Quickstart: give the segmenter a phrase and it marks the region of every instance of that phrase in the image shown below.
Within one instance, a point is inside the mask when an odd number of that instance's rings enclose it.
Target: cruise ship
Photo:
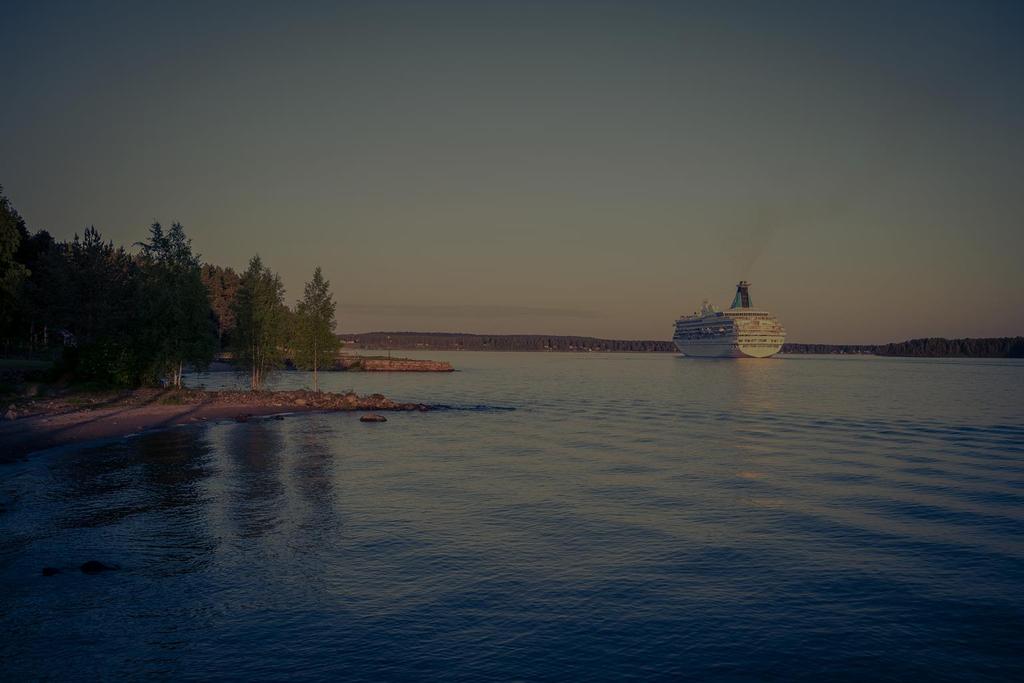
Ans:
[[[778,353],[785,340],[785,330],[774,315],[766,311],[752,307],[749,291],[750,283],[742,280],[737,286],[735,297],[730,308],[725,311],[720,311],[705,300],[699,312],[679,318],[676,322],[673,340],[678,349],[687,356],[730,358],[766,358]]]

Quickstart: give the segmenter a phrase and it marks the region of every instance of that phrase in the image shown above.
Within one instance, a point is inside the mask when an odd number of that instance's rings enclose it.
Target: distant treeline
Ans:
[[[1019,358],[1024,357],[1024,337],[1003,337],[1001,338],[969,338],[961,339],[927,338],[917,339],[877,346],[875,351],[876,355],[923,357],[998,357]]]
[[[783,344],[782,353],[801,354],[870,354],[884,356],[917,357],[994,357],[1017,358],[1024,357],[1024,337],[1003,337],[1001,338],[966,338],[960,339],[924,338],[880,345],[839,345],[817,344]]]
[[[669,352],[677,350],[671,341],[642,340],[613,340],[576,336],[534,335],[484,335],[456,333],[382,332],[372,332],[360,334],[341,334],[344,343],[368,349],[396,349],[407,350],[418,349],[500,351],[582,351],[605,352]]]
[[[613,340],[588,337],[548,335],[485,335],[457,333],[391,332],[373,332],[361,334],[341,334],[344,344],[366,349],[427,350],[530,351],[652,352],[673,353],[678,351],[672,341],[646,340]],[[946,357],[1024,357],[1024,337],[1008,338],[960,339],[951,340],[939,338],[909,340],[904,342],[881,345],[853,345],[788,343],[783,345],[782,353],[797,354],[857,354],[897,356]]]
[[[874,354],[878,347],[875,345],[851,345],[787,343],[783,345],[781,352],[791,354]]]

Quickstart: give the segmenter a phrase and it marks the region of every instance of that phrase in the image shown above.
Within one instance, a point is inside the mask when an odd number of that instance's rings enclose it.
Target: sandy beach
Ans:
[[[359,396],[353,393],[342,394],[301,391],[268,392],[135,390],[130,392],[84,397],[76,396],[33,400],[13,405],[14,419],[4,419],[0,424],[0,463],[14,461],[34,452],[71,443],[124,436],[146,431],[202,422],[231,419],[244,421],[252,417],[301,412],[408,411],[429,409],[427,405],[395,402],[381,395]]]

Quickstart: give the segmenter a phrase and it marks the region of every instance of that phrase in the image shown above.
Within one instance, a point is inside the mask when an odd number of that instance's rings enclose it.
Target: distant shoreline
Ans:
[[[371,332],[367,333],[340,335],[345,350],[490,351],[547,352],[679,353],[672,341],[660,340],[616,340],[591,337],[556,335],[495,335],[437,332]],[[822,354],[927,357],[1024,358],[1024,337],[1000,337],[996,338],[965,338],[961,339],[929,338],[914,339],[901,342],[872,345],[785,343],[780,352],[786,354]]]

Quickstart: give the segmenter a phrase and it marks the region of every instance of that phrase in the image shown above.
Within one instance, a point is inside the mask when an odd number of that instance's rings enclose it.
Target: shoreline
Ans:
[[[319,369],[324,373],[347,372],[411,372],[415,373],[432,372],[454,372],[455,369],[450,362],[427,359],[416,359],[401,357],[371,356],[340,352],[329,365]],[[209,372],[238,372],[237,368],[233,365],[229,355],[220,354],[211,362]],[[285,361],[290,371],[295,369],[293,362],[289,359]]]
[[[326,392],[318,394],[305,390],[268,392],[140,389],[132,391],[87,396],[72,394],[53,399],[34,399],[13,404],[14,419],[4,419],[0,424],[0,465],[21,460],[33,453],[54,447],[102,439],[124,437],[144,432],[178,426],[233,419],[240,422],[253,418],[301,412],[429,411],[430,407],[424,404],[395,402],[379,394],[360,396],[351,392],[344,394]]]

